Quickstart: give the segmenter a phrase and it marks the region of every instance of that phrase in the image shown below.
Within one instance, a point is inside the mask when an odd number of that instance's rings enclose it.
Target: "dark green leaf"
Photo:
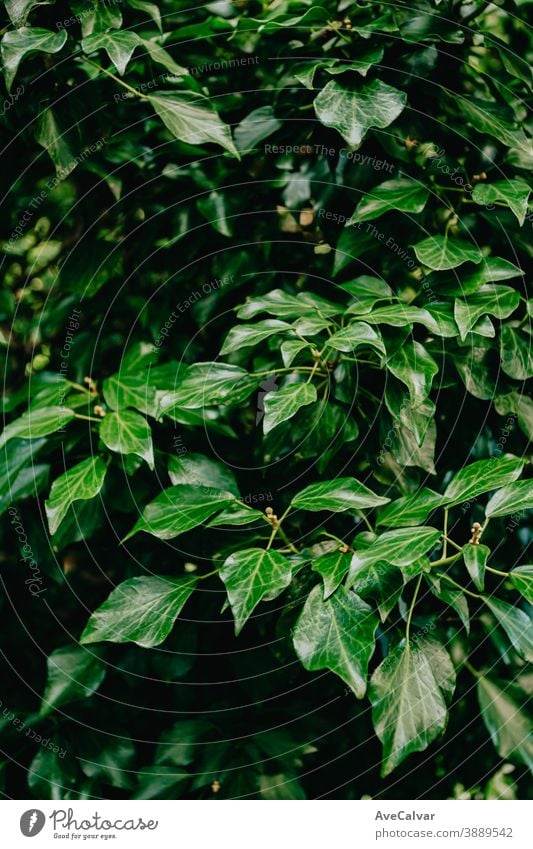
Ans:
[[[169,457],[168,470],[170,479],[173,485],[185,484],[215,488],[231,493],[238,497],[239,491],[233,472],[222,463],[200,454],[188,452],[182,455]]]
[[[208,487],[198,487],[190,485],[177,485],[164,490],[144,508],[141,516],[137,521],[134,527],[125,537],[124,541],[141,531],[145,532],[164,540],[172,539],[201,524],[223,508],[235,502],[235,496],[231,493]]]
[[[533,729],[525,707],[521,703],[525,701],[523,695],[519,689],[510,682],[506,682],[494,680],[484,675],[479,675],[477,682],[477,691],[481,713],[484,722],[489,732],[493,743],[501,758],[513,758],[523,763],[533,772]]]
[[[504,319],[511,315],[518,306],[520,299],[520,294],[508,286],[486,285],[479,289],[466,300],[456,299],[455,304],[455,319],[460,330],[462,338],[473,328],[481,317],[485,315],[492,315],[499,319]]]
[[[403,583],[401,571],[394,565],[381,561],[367,565],[358,571],[351,585],[352,590],[364,600],[371,599],[376,602],[380,615],[381,621],[385,622],[390,612],[394,607],[402,593]]]
[[[220,354],[224,355],[241,349],[247,347],[255,346],[269,337],[288,330],[292,331],[291,325],[285,322],[274,319],[267,319],[252,325],[243,325],[237,326],[231,329],[221,349]]]
[[[408,387],[412,403],[415,408],[423,403],[431,391],[432,382],[439,369],[436,362],[423,346],[417,342],[408,342],[397,351],[387,362],[387,369],[397,378]]]
[[[401,113],[405,107],[407,98],[405,93],[374,78],[370,83],[365,83],[356,89],[346,89],[334,81],[330,81],[314,100],[315,111],[320,122],[326,126],[336,128],[348,144],[355,146],[361,143],[368,130],[372,127],[384,128],[389,126]]]
[[[443,496],[424,486],[420,491],[393,501],[380,511],[377,521],[378,526],[394,527],[400,528],[424,523],[432,511],[446,503]]]
[[[122,371],[104,380],[103,385],[103,394],[106,402],[112,410],[119,411],[127,407],[133,407],[148,415],[155,416],[156,406],[155,388],[149,384],[142,374]]]
[[[372,609],[354,593],[341,587],[328,599],[324,601],[321,586],[316,586],[308,597],[294,630],[293,641],[296,653],[305,668],[310,671],[329,669],[340,677],[350,688],[357,698],[362,698],[366,691],[368,663],[374,651],[374,636],[379,621],[372,615]]]
[[[341,549],[323,554],[312,560],[312,569],[323,577],[324,584],[324,600],[333,594],[342,581],[350,566],[351,556]]]
[[[42,699],[41,714],[47,714],[53,709],[76,700],[88,697],[97,690],[105,677],[106,667],[98,655],[96,651],[74,645],[64,647],[56,650],[50,654],[47,660],[47,667],[48,671],[47,682]]]
[[[502,369],[509,376],[518,380],[526,380],[533,376],[533,344],[530,336],[508,325],[502,327],[500,338],[500,352]]]
[[[380,334],[367,324],[363,322],[354,322],[330,336],[327,343],[328,347],[344,352],[350,352],[362,345],[367,345],[377,350],[384,355],[385,348]]]
[[[105,462],[99,457],[89,457],[69,469],[53,482],[48,500],[45,505],[49,528],[52,535],[56,533],[70,506],[75,502],[81,500],[85,501],[97,497],[103,485],[107,470]]]
[[[138,413],[132,410],[125,409],[118,412],[111,412],[106,414],[100,427],[100,437],[108,449],[125,455],[133,454],[145,459],[152,471],[154,467],[154,458],[151,429],[145,419]]]
[[[373,721],[376,732],[383,745],[383,759],[382,776],[388,775],[412,752],[423,751],[446,727],[449,703],[455,688],[455,671],[447,651],[438,641],[425,637],[412,644],[400,643],[385,659],[372,675],[370,684],[369,695],[373,708]]]
[[[483,599],[494,615],[498,623],[503,629],[507,635],[510,641],[518,653],[531,663],[533,660],[533,622],[530,616],[522,610],[508,603],[493,597],[486,597]]]
[[[258,548],[249,548],[235,553],[226,559],[220,571],[220,576],[226,587],[235,622],[235,633],[239,634],[242,628],[261,599],[274,600],[291,582],[291,565],[287,558],[275,551]]]
[[[67,33],[65,29],[55,32],[42,28],[25,26],[8,32],[3,36],[0,47],[3,66],[3,70],[6,87],[9,92],[21,61],[27,55],[33,52],[41,52],[52,54],[59,52],[67,40]]]
[[[523,467],[523,461],[513,457],[504,457],[483,460],[470,464],[459,471],[445,490],[444,498],[448,504],[459,504],[466,501],[470,501],[482,494],[501,487],[516,480],[521,474]]]
[[[238,158],[239,155],[232,139],[230,127],[223,123],[207,98],[198,95],[185,92],[178,94],[160,91],[148,96],[149,101],[165,125],[176,138],[189,144],[214,143],[221,146]]]
[[[339,512],[369,508],[387,503],[390,499],[377,495],[354,478],[338,478],[338,479],[310,485],[296,495],[292,501],[292,508],[314,511],[329,510],[335,512]]]
[[[14,438],[25,439],[34,439],[54,433],[60,430],[71,420],[75,417],[74,411],[66,407],[56,406],[52,407],[45,407],[28,411],[5,427],[4,431],[0,436],[0,447],[4,446],[8,441]]]
[[[292,383],[281,388],[277,391],[268,393],[264,399],[264,431],[265,435],[282,422],[292,418],[301,407],[313,403],[318,399],[315,385],[308,383]]]
[[[525,565],[514,568],[509,574],[509,577],[513,585],[524,597],[531,604],[533,604],[533,565]]]
[[[471,578],[478,590],[483,590],[484,587],[486,562],[490,554],[490,550],[487,546],[480,544],[474,544],[468,543],[463,546],[462,551],[466,568]]]
[[[386,532],[377,537],[366,549],[353,554],[348,581],[350,586],[361,569],[367,565],[382,560],[397,566],[404,566],[412,563],[434,547],[441,536],[441,532],[434,528],[428,527],[420,527],[416,528],[405,528]]]
[[[461,240],[444,236],[431,236],[412,246],[420,263],[434,270],[439,271],[453,269],[467,262],[480,263],[483,257],[479,248]]]
[[[494,494],[488,503],[485,511],[487,517],[496,517],[508,515],[515,512],[522,511],[533,508],[533,478],[528,480],[516,481],[504,487]]]
[[[480,205],[487,206],[496,203],[501,203],[508,206],[513,212],[522,227],[527,213],[529,197],[531,190],[527,183],[521,180],[504,180],[493,183],[481,183],[475,186],[472,195],[473,200]]]
[[[211,363],[198,363],[188,367],[174,392],[164,393],[159,400],[159,409],[161,414],[169,414],[174,408],[197,409],[213,405],[221,404],[238,405],[259,387],[261,379],[250,376],[245,370],[237,366],[213,362]]]
[[[422,184],[413,180],[405,179],[397,179],[384,182],[367,192],[365,196],[359,203],[352,218],[356,223],[375,219],[392,210],[413,214],[422,212],[429,196],[429,190]]]
[[[185,603],[194,590],[196,583],[195,578],[168,578],[153,576],[143,576],[126,580],[114,589],[105,602],[93,613],[86,626],[80,639],[83,644],[105,641],[121,643],[132,641],[145,648],[157,646],[166,639]]]

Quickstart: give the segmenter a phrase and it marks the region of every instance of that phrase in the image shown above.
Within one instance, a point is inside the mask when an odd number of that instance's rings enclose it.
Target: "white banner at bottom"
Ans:
[[[103,846],[167,848],[185,846],[190,849],[324,849],[333,846],[343,849],[399,849],[404,846],[413,849],[475,849],[479,847],[501,849],[532,849],[533,831],[527,820],[533,811],[528,801],[308,801],[115,801],[107,800],[56,802],[28,800],[3,801],[0,813],[2,822],[1,843],[7,848],[32,845],[36,848],[76,844]]]

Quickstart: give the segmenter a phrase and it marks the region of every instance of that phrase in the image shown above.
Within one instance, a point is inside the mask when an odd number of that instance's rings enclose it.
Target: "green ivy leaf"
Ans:
[[[326,126],[336,128],[349,145],[359,146],[370,127],[376,127],[382,129],[389,126],[402,112],[407,102],[407,94],[380,81],[375,79],[370,82],[366,82],[357,89],[348,90],[334,81],[330,81],[314,100],[315,112],[320,122]]]
[[[25,23],[30,11],[38,5],[47,5],[53,2],[53,0],[25,0],[5,0],[5,6],[11,21],[15,27],[19,27]]]
[[[45,716],[55,708],[79,699],[87,698],[97,690],[104,679],[106,672],[106,666],[96,651],[74,645],[60,648],[51,653],[47,659],[47,681],[42,700],[40,714]]]
[[[508,515],[515,512],[533,508],[533,478],[521,481],[516,481],[504,487],[494,494],[487,504],[485,512],[487,517],[493,518]]]
[[[50,534],[55,534],[66,515],[69,508],[75,501],[92,499],[101,491],[107,471],[107,466],[101,457],[89,457],[69,469],[53,482],[49,497],[45,504],[46,513]]]
[[[128,64],[136,48],[142,44],[142,40],[136,33],[123,30],[117,30],[115,31],[103,32],[95,33],[84,38],[81,43],[82,48],[85,53],[90,54],[102,49],[106,52],[109,58],[121,76],[125,73]]]
[[[175,766],[187,766],[195,761],[198,744],[210,739],[214,731],[213,726],[209,722],[199,719],[181,720],[175,723],[162,734],[157,747],[156,764],[169,764]]]
[[[308,383],[294,383],[281,387],[278,391],[268,393],[264,399],[264,418],[263,422],[265,435],[269,433],[272,429],[281,423],[293,417],[301,407],[313,403],[318,399],[315,385]]]
[[[8,441],[14,438],[25,439],[34,439],[52,434],[60,430],[75,417],[75,412],[67,407],[54,406],[39,408],[35,410],[29,410],[20,417],[6,426],[0,437],[0,447],[4,446]]]
[[[7,91],[10,91],[20,63],[25,56],[33,52],[43,52],[49,54],[54,54],[60,51],[66,43],[68,35],[65,29],[55,32],[42,28],[25,26],[12,31],[8,31],[2,38],[0,49],[3,66],[3,70]]]
[[[289,339],[281,343],[280,350],[284,367],[290,367],[299,353],[305,349],[310,349],[311,345],[305,341],[297,339]]]
[[[456,103],[461,113],[474,128],[481,133],[489,135],[496,139],[500,143],[527,151],[529,141],[523,130],[516,129],[516,122],[512,114],[507,110],[502,109],[497,103],[479,98],[469,98],[462,96],[455,97]]]
[[[381,279],[367,275],[363,275],[353,280],[349,281],[340,284],[340,289],[346,291],[354,301],[348,305],[346,312],[349,314],[356,314],[358,315],[370,312],[376,303],[382,300],[388,300],[394,297],[392,289]]]
[[[233,473],[229,467],[202,454],[188,452],[180,456],[169,456],[168,469],[170,479],[173,485],[185,484],[215,488],[232,494],[239,498],[239,489]]]
[[[517,380],[526,380],[533,376],[533,345],[531,337],[517,329],[505,324],[501,329],[500,340],[500,349],[501,365],[504,372],[509,376]]]
[[[426,399],[422,404],[415,406],[406,395],[399,383],[390,381],[385,388],[385,403],[397,426],[398,435],[406,431],[412,433],[418,446],[422,446],[428,430],[435,417],[436,406],[430,399]]]
[[[408,387],[412,404],[416,408],[423,403],[430,393],[433,379],[440,369],[433,358],[419,342],[409,342],[402,346],[387,362],[387,369],[397,378]]]
[[[425,309],[405,305],[399,302],[397,303],[377,308],[370,313],[364,315],[364,322],[371,324],[386,324],[395,327],[405,327],[415,323],[422,324],[432,331],[438,331],[439,328],[437,323],[430,313]]]
[[[112,410],[120,411],[128,407],[133,407],[148,415],[155,416],[156,406],[156,395],[154,387],[150,385],[142,373],[130,373],[123,370],[104,380],[102,389],[105,401]]]
[[[351,559],[350,555],[341,550],[328,552],[312,559],[312,570],[320,574],[323,579],[324,585],[324,600],[330,597],[335,591],[341,583],[349,568]]]
[[[362,698],[366,691],[368,663],[374,651],[374,641],[378,620],[373,614],[371,608],[354,593],[340,587],[335,594],[324,601],[321,586],[316,586],[309,595],[294,630],[293,643],[297,655],[307,671],[317,671],[323,669],[329,669],[341,678],[350,688],[357,698]]]
[[[482,261],[483,255],[478,247],[461,240],[444,236],[431,236],[413,246],[414,251],[420,263],[436,271],[453,269],[467,262],[472,262],[478,264]]]
[[[160,10],[155,3],[147,2],[144,0],[127,0],[129,7],[143,11],[152,19],[159,30],[162,31],[162,22]]]
[[[524,597],[531,604],[533,604],[533,565],[525,565],[514,568],[509,574],[509,577],[513,585]]]
[[[427,278],[428,287],[436,286],[442,294],[463,297],[474,293],[484,284],[498,282],[524,275],[523,271],[511,262],[498,257],[484,257],[477,267],[463,268],[460,273],[455,273],[451,275],[444,275],[434,273]]]
[[[240,153],[250,153],[263,140],[271,135],[283,126],[283,122],[276,118],[272,106],[268,105],[255,109],[251,112],[235,127],[234,136],[236,146]]]
[[[422,212],[429,196],[429,190],[422,183],[409,179],[396,179],[383,182],[366,193],[358,205],[352,218],[354,222],[373,220],[392,210],[414,214]]]
[[[181,141],[194,145],[206,143],[213,143],[221,146],[239,159],[240,156],[232,140],[230,127],[222,122],[217,113],[212,107],[208,98],[195,94],[184,92],[177,94],[162,91],[146,96],[165,125],[175,137]]]
[[[420,527],[416,528],[404,528],[386,532],[377,537],[366,549],[355,552],[352,559],[347,585],[351,585],[361,569],[367,565],[381,560],[397,566],[406,566],[415,561],[435,546],[441,536],[441,532],[435,528],[427,527]]]
[[[132,642],[145,648],[150,648],[161,644],[169,634],[179,613],[196,586],[196,580],[190,577],[182,578],[169,578],[158,576],[142,576],[129,579],[118,585],[111,593],[107,599],[91,616],[80,639],[81,644],[108,641],[119,643]]]
[[[427,304],[426,309],[434,321],[438,328],[437,332],[439,336],[446,338],[453,338],[459,336],[460,332],[455,320],[453,303],[446,301],[433,301]],[[494,337],[494,328],[491,333]]]
[[[485,570],[487,561],[490,554],[490,550],[487,546],[480,544],[475,544],[467,543],[462,550],[465,565],[469,574],[477,589],[484,590]]]
[[[292,575],[290,562],[281,554],[275,551],[258,548],[249,548],[232,554],[225,561],[219,574],[226,587],[235,622],[235,632],[237,636],[261,599],[273,600],[289,585]]]
[[[415,44],[425,41],[440,41],[455,44],[463,44],[465,36],[463,28],[453,20],[449,20],[434,13],[428,14],[414,14],[415,10],[399,9],[395,11],[395,18],[398,22],[401,35],[406,42]]]
[[[23,500],[29,497],[36,497],[47,485],[49,476],[50,468],[49,464],[33,464],[27,468],[23,468],[18,474],[11,474],[7,489],[0,490],[0,515],[7,510],[10,504]]]
[[[212,519],[206,523],[208,527],[231,526],[240,526],[255,523],[258,527],[264,524],[265,515],[257,510],[246,506],[236,501],[235,504],[223,510]]]
[[[159,400],[159,413],[168,415],[174,408],[197,409],[220,404],[238,405],[259,387],[261,379],[249,375],[247,371],[237,366],[214,362],[205,362],[189,366],[174,392],[163,393]]]
[[[499,319],[504,319],[510,316],[518,306],[520,299],[519,293],[509,287],[500,285],[487,285],[481,287],[476,293],[468,297],[468,300],[457,299],[455,303],[454,314],[463,339],[466,335],[476,324],[483,315],[492,315]]]
[[[372,66],[382,61],[384,50],[382,46],[371,46],[357,57],[357,59],[350,61],[345,61],[334,57],[321,59],[311,63],[307,63],[296,70],[294,74],[297,80],[308,89],[313,89],[315,73],[319,70],[323,70],[332,75],[339,75],[350,71],[354,71],[365,77]]]
[[[419,444],[414,433],[406,428],[399,428],[394,434],[391,452],[393,457],[400,465],[405,467],[414,466],[425,470],[431,474],[436,474],[435,459],[437,428],[434,420],[430,420],[422,442]],[[421,404],[420,409],[425,405]]]
[[[67,741],[54,735],[51,742],[58,749],[54,751],[41,746],[31,763],[28,775],[28,785],[36,798],[55,800],[62,798],[79,798],[79,788],[80,778],[76,759],[69,751]]]
[[[417,640],[416,644],[406,644],[404,640],[390,653],[375,671],[370,682],[369,695],[373,708],[373,721],[376,733],[383,745],[383,758],[382,777],[388,776],[410,753],[425,750],[446,727],[449,704],[455,688],[455,673],[453,665],[447,652],[439,642],[428,637]]]
[[[334,304],[321,297],[308,292],[302,292],[297,295],[292,295],[280,289],[275,289],[266,294],[247,298],[244,304],[237,309],[237,316],[241,319],[250,319],[263,312],[269,313],[283,319],[291,319],[306,316],[314,316],[319,315],[323,317],[338,315],[343,309],[341,305]]]
[[[377,521],[378,526],[398,528],[422,524],[426,521],[431,512],[446,503],[442,495],[425,486],[417,492],[411,495],[405,496],[393,501],[380,511]]]
[[[267,319],[252,325],[248,325],[236,326],[230,330],[219,354],[223,355],[248,347],[254,346],[274,335],[287,331],[293,330],[290,324],[276,319]]]
[[[36,133],[36,140],[42,147],[46,149],[56,168],[56,173],[60,177],[66,173],[69,173],[76,167],[77,161],[67,139],[67,134],[60,125],[56,113],[51,107],[43,110],[39,118]]]
[[[472,199],[477,203],[484,206],[499,202],[505,204],[510,208],[517,219],[521,227],[524,223],[528,208],[528,202],[531,190],[527,183],[521,180],[513,179],[499,181],[494,183],[478,183],[474,188],[472,194]]]
[[[501,758],[506,759],[515,759],[523,763],[533,772],[533,727],[526,711],[526,706],[521,707],[525,696],[512,682],[507,682],[494,680],[484,675],[480,675],[477,680],[477,691],[481,715],[491,737],[493,743]]]
[[[527,396],[516,390],[507,394],[494,396],[494,405],[497,412],[501,415],[505,415],[512,413],[516,415],[519,425],[530,441],[533,441],[533,400]]]
[[[104,32],[110,29],[117,29],[121,27],[123,20],[121,11],[117,4],[96,4],[88,7],[84,0],[71,0],[70,5],[73,11],[75,12],[81,26],[82,34],[84,37],[96,32]]]
[[[512,457],[503,457],[486,460],[480,460],[465,467],[458,472],[445,490],[444,498],[449,505],[456,505],[466,501],[470,501],[485,493],[502,487],[516,480],[521,474],[524,463],[519,459]]]
[[[165,49],[155,41],[147,39],[141,38],[140,43],[151,59],[164,67],[175,77],[184,77],[189,75],[188,69],[176,63]],[[189,77],[189,83],[192,79]]]
[[[292,499],[291,504],[293,508],[306,510],[315,512],[325,510],[336,512],[341,512],[349,510],[358,510],[383,505],[391,500],[377,495],[354,478],[348,477],[309,485]]]
[[[177,485],[164,490],[144,508],[142,514],[131,531],[126,535],[123,542],[129,539],[138,532],[143,531],[164,540],[171,539],[201,524],[223,508],[228,506],[236,500],[234,494],[207,487],[198,487],[190,485]]]
[[[485,602],[494,615],[498,623],[503,629],[519,655],[523,657],[531,663],[533,660],[533,622],[528,614],[521,609],[499,599],[492,597],[484,597]]]
[[[403,580],[401,571],[395,565],[382,561],[368,564],[360,569],[355,576],[351,584],[351,589],[359,596],[365,600],[369,598],[376,602],[382,623],[386,621],[389,614],[396,604],[401,594],[403,587]]]
[[[430,574],[425,574],[425,581],[429,584],[432,594],[446,605],[454,609],[468,634],[470,633],[470,617],[468,604],[466,596],[461,590],[451,587],[445,583],[441,583],[440,579]]]
[[[385,355],[385,347],[380,334],[367,324],[363,322],[353,322],[346,327],[334,333],[328,340],[327,346],[342,352],[351,352],[361,345],[367,345],[374,348]]]
[[[133,454],[143,458],[151,469],[154,470],[154,455],[151,430],[145,419],[138,413],[132,410],[125,409],[118,412],[107,413],[100,426],[100,437],[105,445],[112,451],[126,455]]]

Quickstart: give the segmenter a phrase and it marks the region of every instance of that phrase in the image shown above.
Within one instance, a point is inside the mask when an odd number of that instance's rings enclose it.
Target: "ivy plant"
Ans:
[[[523,4],[425,0],[402,4],[300,0],[215,2],[195,9],[180,1],[37,2],[5,2],[0,51],[5,89],[3,112],[2,318],[5,425],[0,440],[0,498],[6,689],[0,729],[10,753],[2,766],[7,794],[21,798],[286,798],[421,795],[517,798],[533,762],[526,698],[531,689],[533,576],[528,518],[533,507],[531,301],[526,274],[531,252],[530,172],[533,153],[527,107],[532,82]]]

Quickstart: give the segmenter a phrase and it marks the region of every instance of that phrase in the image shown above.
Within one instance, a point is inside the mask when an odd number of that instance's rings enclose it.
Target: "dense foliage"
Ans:
[[[533,575],[527,510],[533,506],[530,441],[533,436],[531,317],[525,274],[531,251],[530,176],[533,154],[526,114],[532,79],[524,1],[412,0],[408,3],[220,0],[195,8],[178,0],[6,1],[0,47],[5,90],[2,117],[2,326],[5,430],[0,438],[3,664],[0,724],[4,794],[20,798],[312,798],[515,797],[526,795],[533,753],[525,701],[531,689]]]

